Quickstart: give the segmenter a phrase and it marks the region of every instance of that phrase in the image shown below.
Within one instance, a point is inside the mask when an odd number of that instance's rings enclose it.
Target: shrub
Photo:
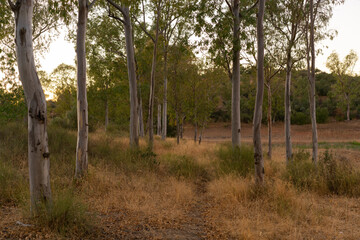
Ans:
[[[313,188],[316,184],[317,179],[316,174],[316,166],[310,160],[310,153],[307,152],[303,150],[294,153],[293,156],[292,160],[288,163],[285,178],[289,181],[296,187],[303,190]]]
[[[88,232],[91,228],[93,216],[89,216],[89,214],[87,211],[87,206],[85,205],[78,199],[76,197],[72,191],[66,191],[59,195],[53,202],[50,208],[45,207],[47,206],[42,206],[35,219],[39,225],[48,227],[52,230],[64,235],[70,235],[77,232],[84,233]]]
[[[317,123],[326,123],[328,122],[329,114],[328,109],[326,108],[317,108],[316,115]]]
[[[336,160],[333,155],[326,151],[321,157],[319,163],[319,174],[320,180],[326,188],[328,192],[335,194],[341,195],[356,196],[360,196],[360,172],[355,171],[349,162],[344,159],[340,160]]]
[[[9,203],[18,204],[22,202],[25,198],[28,191],[26,182],[24,178],[19,172],[20,171],[16,170],[10,164],[3,162],[1,163],[0,164],[0,204],[5,204]]]
[[[310,118],[308,114],[301,112],[294,112],[291,117],[291,120],[292,124],[301,125],[309,124],[310,122]]]
[[[249,173],[253,173],[254,169],[254,152],[252,148],[243,145],[241,148],[233,148],[229,143],[228,145],[224,145],[220,147],[220,148],[217,152],[217,156],[219,159],[219,168],[221,174],[229,174],[233,173],[244,177],[248,175]]]
[[[332,194],[352,196],[360,196],[360,172],[354,170],[350,163],[345,160],[336,159],[332,154],[327,151],[322,155],[321,155],[318,162],[318,166],[315,166],[310,160],[310,154],[307,158],[305,153],[301,153],[302,157],[294,157],[292,162],[289,163],[284,177],[296,187],[301,190],[310,190],[325,194]]]
[[[200,178],[207,179],[208,177],[207,173],[204,167],[203,167],[196,163],[194,159],[190,157],[183,155],[167,155],[165,164],[169,167],[168,168],[170,174],[175,176],[178,178],[189,178],[193,179],[196,178]]]

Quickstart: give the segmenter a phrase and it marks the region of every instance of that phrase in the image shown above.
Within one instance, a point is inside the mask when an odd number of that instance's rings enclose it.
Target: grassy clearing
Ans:
[[[321,194],[331,194],[344,195],[352,197],[356,196],[356,197],[360,196],[360,171],[353,168],[350,162],[345,159],[338,158],[328,151],[326,151],[321,155],[317,166],[312,163],[310,159],[310,154],[304,151],[300,151],[296,153],[295,152],[293,161],[287,166],[287,170],[284,174],[286,179],[299,189],[304,190],[311,190]]]
[[[75,182],[73,178],[75,162],[76,132],[66,130],[52,126],[49,130],[49,146],[51,153],[51,181],[54,200],[51,213],[45,210],[33,220],[25,215],[21,221],[27,223],[36,223],[35,230],[41,236],[51,231],[51,239],[84,239],[163,238],[172,239],[192,229],[200,227],[194,220],[194,212],[199,211],[195,216],[205,222],[204,235],[211,239],[330,239],[334,237],[341,239],[360,239],[359,197],[360,175],[353,165],[356,159],[345,160],[340,156],[326,152],[322,154],[317,168],[311,163],[310,154],[305,150],[298,151],[294,156],[294,161],[286,167],[283,154],[285,150],[282,146],[274,147],[273,160],[265,159],[266,184],[259,188],[254,185],[253,172],[253,150],[247,146],[233,150],[230,144],[203,143],[199,146],[191,141],[183,141],[178,146],[173,138],[164,142],[156,138],[153,152],[148,150],[143,140],[139,150],[129,149],[128,140],[115,134],[98,131],[90,133],[89,146],[89,174],[83,179]],[[0,205],[4,207],[11,205],[28,210],[28,191],[26,153],[27,149],[26,141],[18,143],[19,148],[11,152],[6,146],[18,146],[12,137],[26,137],[26,128],[14,124],[0,129],[0,152],[4,154],[0,164]],[[23,227],[18,234],[11,238],[25,238]],[[204,185],[201,193],[197,190],[200,179]]]

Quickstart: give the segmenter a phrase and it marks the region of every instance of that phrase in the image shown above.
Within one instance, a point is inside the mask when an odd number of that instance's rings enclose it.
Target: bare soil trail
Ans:
[[[333,122],[322,124],[318,124],[318,128],[319,142],[341,142],[360,141],[360,120],[350,120],[352,121],[338,122]],[[203,136],[203,141],[207,141],[222,142],[231,140],[231,123],[210,123],[204,131]],[[293,143],[311,143],[311,124],[306,125],[292,125],[291,127],[292,139]],[[281,122],[273,123],[272,138],[273,143],[284,143],[284,124]],[[252,124],[242,123],[241,136],[241,140],[245,142],[252,142]],[[186,125],[184,128],[184,139],[193,139],[194,133],[194,128],[190,125]],[[261,129],[262,135],[262,141],[265,145],[268,141],[267,125],[263,124]]]

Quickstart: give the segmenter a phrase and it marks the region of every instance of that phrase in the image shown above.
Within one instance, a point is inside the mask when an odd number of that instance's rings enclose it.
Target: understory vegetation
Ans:
[[[336,212],[343,212],[341,202],[354,206],[360,194],[360,172],[353,167],[351,161],[326,150],[322,152],[317,165],[312,164],[309,152],[300,147],[287,167],[281,159],[265,160],[265,170],[268,178],[262,187],[255,187],[253,176],[253,151],[250,145],[243,144],[241,149],[232,149],[231,144],[204,143],[198,146],[191,141],[184,141],[178,146],[172,138],[164,142],[157,139],[153,152],[146,148],[146,142],[142,141],[138,150],[128,148],[128,139],[117,133],[106,133],[101,129],[90,134],[89,149],[89,174],[81,180],[73,180],[76,139],[76,132],[58,127],[49,127],[49,145],[51,153],[51,182],[53,193],[53,200],[51,210],[43,208],[37,216],[30,216],[27,202],[29,198],[26,153],[26,126],[21,123],[12,123],[0,127],[0,150],[1,154],[0,175],[0,206],[22,209],[21,221],[35,223],[32,231],[49,230],[49,238],[54,239],[65,237],[74,239],[87,238],[100,238],[106,236],[116,228],[120,235],[142,231],[143,236],[152,238],[151,232],[147,232],[143,229],[137,230],[140,226],[158,227],[171,229],[192,220],[188,218],[195,208],[202,209],[201,217],[207,220],[206,234],[225,238],[252,239],[261,232],[265,238],[275,238],[282,239],[288,237],[289,231],[298,239],[309,237],[316,225],[318,236],[330,236],[336,232],[326,229],[331,223],[328,218]],[[286,224],[281,225],[277,231],[273,230],[274,224],[285,217]],[[302,228],[296,233],[292,230],[294,226]],[[257,219],[263,214],[267,216],[259,222]],[[339,206],[330,205],[333,201],[338,202]],[[111,223],[114,229],[106,225],[114,221],[120,223]],[[344,223],[336,218],[337,224]],[[208,200],[199,203],[204,197]]]

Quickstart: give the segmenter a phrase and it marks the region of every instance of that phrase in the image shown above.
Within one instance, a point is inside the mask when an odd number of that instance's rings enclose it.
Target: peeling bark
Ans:
[[[240,25],[239,4],[239,0],[233,0],[233,4],[232,8],[233,12],[233,60],[232,83],[232,147],[240,147],[241,130],[240,115],[240,42],[239,31]]]
[[[85,49],[86,33],[86,29],[88,10],[87,0],[79,0],[78,26],[77,35],[77,45],[76,49],[77,57],[77,112],[78,128],[77,141],[76,158],[76,162],[75,177],[81,177],[87,173],[88,167],[88,105],[87,101],[86,78],[86,54]]]
[[[48,147],[47,124],[47,116],[46,101],[44,93],[36,71],[33,53],[32,34],[32,23],[34,0],[18,0],[16,4],[12,6],[15,16],[15,35],[17,62],[21,82],[23,86],[28,109],[28,151],[29,173],[30,189],[31,207],[31,211],[33,215],[37,214],[42,203],[49,207],[51,203],[50,172],[50,155]]]
[[[257,47],[258,51],[257,56],[257,86],[255,108],[254,112],[253,125],[253,136],[254,152],[255,174],[255,180],[257,184],[261,185],[264,181],[264,164],[262,152],[261,137],[261,132],[262,110],[263,99],[264,87],[264,41],[263,22],[265,7],[265,0],[259,0],[259,6],[257,24]]]

